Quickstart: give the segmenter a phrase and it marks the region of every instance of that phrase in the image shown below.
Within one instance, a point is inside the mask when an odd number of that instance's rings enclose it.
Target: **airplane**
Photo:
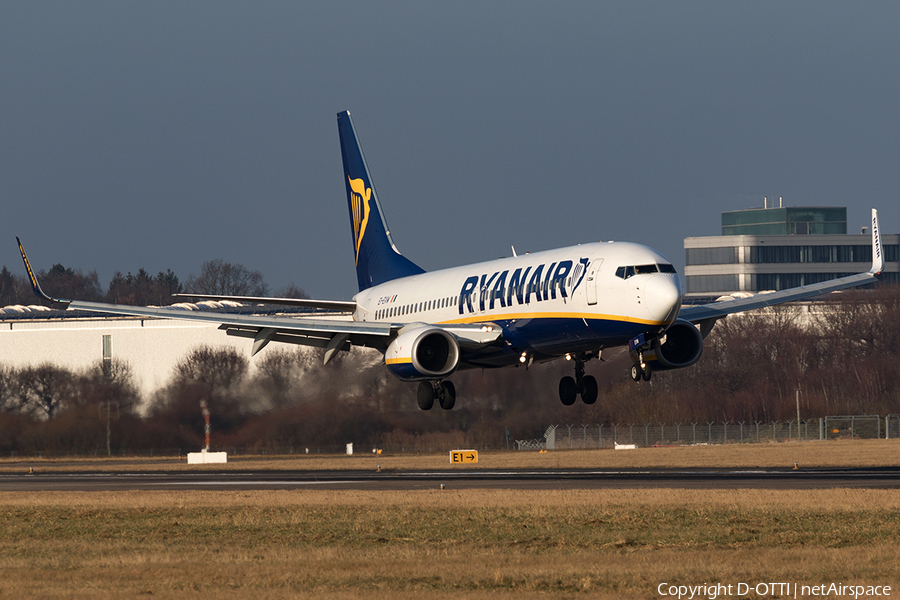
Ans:
[[[560,378],[558,394],[563,405],[573,405],[579,396],[585,404],[593,404],[599,395],[595,377],[585,374],[584,363],[599,357],[604,349],[627,346],[632,360],[631,376],[634,381],[649,381],[653,372],[690,367],[701,358],[704,341],[716,322],[727,315],[875,282],[884,265],[877,211],[872,209],[873,262],[870,271],[825,282],[741,299],[695,306],[682,306],[682,284],[671,262],[656,250],[636,242],[598,242],[518,255],[474,264],[428,272],[403,256],[394,244],[349,112],[342,111],[337,118],[359,293],[350,301],[341,301],[191,294],[176,294],[180,297],[298,306],[350,313],[352,318],[340,320],[204,313],[161,307],[141,307],[52,298],[42,291],[18,237],[20,251],[36,296],[75,310],[217,323],[229,335],[252,339],[251,355],[257,355],[270,341],[324,348],[324,364],[353,346],[372,348],[382,353],[385,367],[401,381],[418,382],[417,401],[420,410],[430,410],[436,401],[445,410],[455,406],[456,389],[449,377],[459,370],[525,366],[563,358],[573,362],[574,375]]]

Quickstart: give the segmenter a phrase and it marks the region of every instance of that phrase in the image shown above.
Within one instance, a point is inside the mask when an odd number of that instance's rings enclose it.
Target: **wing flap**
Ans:
[[[347,335],[345,334],[335,334],[335,336],[328,336],[315,332],[275,331],[267,340],[277,342],[321,348],[328,348],[333,338],[336,336]],[[261,332],[261,329],[242,326],[222,325],[220,327],[227,335],[256,340]],[[345,351],[349,351],[351,345],[348,337],[344,343],[339,346],[338,350]]]
[[[147,307],[78,301],[68,301],[69,309],[124,315],[206,322],[234,326],[242,326],[259,330],[267,327],[280,331],[294,332],[300,334],[322,334],[330,337],[337,333],[362,334],[383,337],[390,336],[391,326],[385,323],[364,323],[346,320],[328,320],[308,318],[244,315],[183,310],[161,307]]]

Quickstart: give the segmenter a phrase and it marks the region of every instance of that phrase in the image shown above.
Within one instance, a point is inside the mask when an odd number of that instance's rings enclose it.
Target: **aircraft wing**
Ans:
[[[877,211],[872,209],[872,244],[873,262],[870,271],[828,281],[770,293],[756,295],[746,298],[716,302],[703,305],[682,307],[678,317],[694,323],[718,319],[731,314],[803,299],[827,293],[877,282],[877,275],[884,269],[884,260],[877,215]]]
[[[217,323],[227,334],[254,340],[251,352],[253,356],[272,341],[326,348],[325,363],[329,362],[338,350],[348,351],[351,345],[375,348],[384,351],[400,329],[410,326],[410,323],[359,322],[351,320],[331,320],[300,317],[258,316],[185,310],[169,307],[133,306],[53,298],[42,291],[19,238],[16,239],[34,292],[38,297],[71,309],[121,315]],[[474,350],[496,342],[502,334],[502,329],[476,324],[457,324],[449,326],[434,325],[446,330],[459,340],[461,347]],[[322,307],[328,304],[345,309],[356,302],[309,301],[308,306]],[[235,299],[240,298],[216,296],[217,299]],[[245,297],[245,300],[262,301],[262,299]]]

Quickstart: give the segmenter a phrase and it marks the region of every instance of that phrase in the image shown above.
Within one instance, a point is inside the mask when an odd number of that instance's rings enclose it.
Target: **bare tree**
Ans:
[[[139,401],[139,394],[131,366],[126,362],[119,360],[113,360],[106,364],[102,361],[98,361],[93,365],[81,373],[77,381],[78,403],[84,405],[113,405],[118,412],[130,413],[135,409]]]
[[[268,294],[268,285],[264,282],[262,273],[256,270],[252,271],[243,265],[230,263],[220,259],[203,262],[199,276],[192,275],[188,278],[185,288],[186,293],[196,293],[218,295],[253,296],[264,296]]]
[[[302,299],[306,299],[310,298],[306,291],[299,287],[293,282],[286,286],[276,291],[275,296],[281,298]]]
[[[53,419],[61,408],[73,403],[75,396],[74,374],[70,371],[50,363],[46,363],[35,367],[27,367],[20,370],[18,374],[18,388],[19,400],[23,406],[30,406],[34,411],[49,419]]]
[[[20,394],[17,393],[17,374],[15,370],[4,366],[0,366],[0,412],[15,413],[24,413],[24,407],[22,403]]]

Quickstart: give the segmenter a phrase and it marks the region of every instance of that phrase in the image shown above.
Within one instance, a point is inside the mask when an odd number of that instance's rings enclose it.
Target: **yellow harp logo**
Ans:
[[[366,188],[363,179],[352,179],[348,178],[351,190],[351,203],[353,234],[357,265],[360,246],[364,235],[370,212],[369,202],[371,195],[371,188]]]

